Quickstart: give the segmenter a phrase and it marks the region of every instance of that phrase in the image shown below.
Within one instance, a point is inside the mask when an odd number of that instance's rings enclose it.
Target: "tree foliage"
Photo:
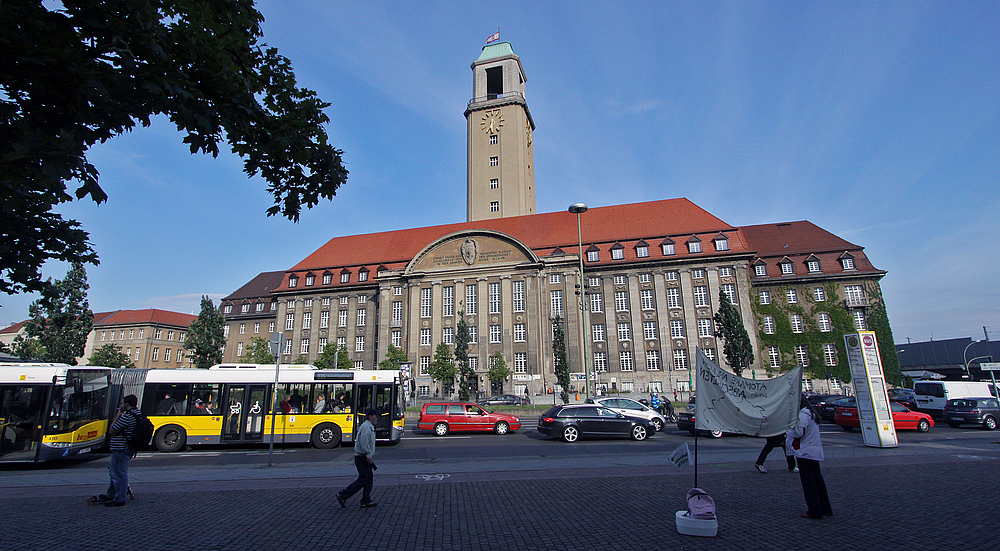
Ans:
[[[339,369],[344,370],[353,369],[353,364],[346,346],[341,345],[339,347],[335,344],[330,344],[325,347],[314,362],[313,365],[321,369]]]
[[[225,343],[224,332],[225,317],[214,307],[212,300],[204,295],[201,300],[201,310],[197,319],[192,322],[189,326],[184,348],[188,351],[188,358],[196,368],[206,369],[221,362],[222,358],[222,350]]]
[[[748,334],[742,320],[740,313],[732,303],[726,293],[720,291],[719,309],[713,317],[717,327],[718,337],[724,341],[724,353],[731,368],[737,376],[742,376],[744,369],[749,369],[754,360],[753,348]]]
[[[568,360],[565,342],[565,336],[562,317],[557,316],[554,322],[553,353],[554,361],[554,370],[557,382],[561,387],[560,397],[564,403],[569,403],[569,391],[570,381]]]
[[[89,287],[85,270],[80,262],[73,263],[64,280],[46,280],[42,288],[41,297],[29,306],[29,319],[25,325],[25,333],[31,338],[36,339],[43,350],[41,359],[48,362],[55,362],[76,365],[78,357],[83,357],[87,339],[93,325],[93,315],[86,296]]]
[[[378,363],[378,369],[385,370],[396,370],[400,369],[401,364],[406,363],[409,361],[405,352],[401,349],[389,344],[387,348],[386,356],[382,361]]]
[[[134,368],[136,367],[130,357],[124,353],[119,345],[110,343],[98,348],[97,348],[88,360],[88,365],[93,366],[99,366],[115,368]]]
[[[492,394],[495,395],[502,393],[502,384],[510,377],[511,372],[500,351],[496,351],[489,358],[490,363],[487,376],[492,384]]]
[[[468,349],[470,337],[469,327],[464,317],[464,311],[459,311],[459,320],[457,327],[455,338],[455,357],[457,370],[459,375],[459,399],[465,401],[469,400],[470,394],[470,381],[475,377],[475,373],[469,365],[468,356]]]
[[[45,348],[37,339],[31,338],[26,338],[17,335],[9,349],[11,353],[19,358],[23,361],[43,361],[46,356],[46,352]]]
[[[450,394],[457,372],[456,366],[450,348],[442,342],[437,345],[433,361],[429,364],[428,373],[433,380],[439,381],[442,385],[442,394]]]
[[[108,196],[98,183],[98,171],[85,155],[91,147],[131,130],[138,124],[149,127],[152,115],[166,115],[182,134],[191,151],[218,156],[223,141],[244,160],[244,172],[263,177],[275,203],[265,212],[297,221],[301,209],[333,197],[347,177],[340,150],[327,143],[325,104],[313,91],[297,87],[290,61],[262,42],[261,17],[252,0],[209,2],[201,0],[117,0],[104,2],[17,0],[0,3],[0,157],[0,291],[7,293],[41,290],[39,271],[46,259],[96,263],[98,258],[79,223],[54,212],[55,205],[87,197],[101,204]],[[66,187],[73,180],[78,186],[71,194]]]
[[[271,352],[269,340],[259,337],[253,337],[244,353],[242,360],[248,363],[259,364],[275,364],[275,359]]]

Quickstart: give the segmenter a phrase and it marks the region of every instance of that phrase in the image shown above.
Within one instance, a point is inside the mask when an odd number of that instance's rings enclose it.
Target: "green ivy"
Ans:
[[[871,304],[867,318],[868,330],[875,331],[884,374],[888,382],[894,385],[899,385],[902,377],[891,328],[880,287],[877,282],[871,282],[865,285],[865,290]]]

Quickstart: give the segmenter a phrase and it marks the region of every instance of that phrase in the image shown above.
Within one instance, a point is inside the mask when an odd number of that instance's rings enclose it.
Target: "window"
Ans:
[[[369,273],[369,272],[364,270],[359,272],[359,282],[363,282],[367,281]]]
[[[499,164],[499,160],[498,156],[491,156],[489,159],[489,166],[494,167],[498,166]]]
[[[160,329],[156,329],[154,333],[154,339],[161,339],[162,337],[162,330]],[[121,330],[121,333],[119,339],[124,339],[124,330]]]
[[[171,350],[170,348],[166,348],[164,352],[164,360],[165,362],[169,362],[171,357]],[[242,354],[241,350],[238,355],[242,356]],[[239,343],[241,348],[243,343]],[[128,354],[125,355],[128,356]]]
[[[286,316],[286,321],[285,330],[292,330],[294,327],[294,320],[295,316],[294,313],[287,313]]]
[[[786,293],[788,303],[797,303],[797,291],[794,289],[788,289]]]
[[[713,336],[713,320],[705,318],[701,318],[697,320],[698,332],[698,337],[709,337]]]
[[[790,261],[780,263],[780,267],[782,275],[789,275],[794,274],[793,265]]]
[[[817,260],[810,260],[806,262],[807,268],[808,273],[816,273],[820,272],[820,262]]]
[[[661,366],[660,355],[658,350],[647,350],[645,354],[646,356],[646,367],[648,371],[661,371]]]
[[[627,277],[624,275],[616,275],[613,279],[615,285],[625,285],[627,282]]]
[[[489,325],[489,335],[490,343],[501,343],[501,325]]]
[[[692,278],[695,279],[704,279],[706,273],[704,269],[692,269],[691,274],[692,272]]]
[[[431,346],[431,328],[421,328],[420,331],[420,346]]]
[[[499,212],[499,202],[497,201],[491,201],[490,204],[490,212]]]
[[[774,318],[770,315],[766,315],[763,319],[763,326],[765,334],[774,334],[775,330]]]
[[[332,283],[332,274],[325,274],[323,275],[322,284],[324,285],[328,285]]]
[[[363,352],[365,348],[365,338],[362,334],[358,336],[356,336],[356,340],[355,349],[356,352]]]
[[[616,311],[628,311],[628,298],[627,291],[615,291],[615,303]]]
[[[356,360],[354,363],[354,369],[359,370],[363,369],[364,368],[364,364],[363,360]]]
[[[295,299],[291,299],[286,301],[288,310],[289,309],[294,309],[296,304],[296,300]]]
[[[241,323],[239,326],[239,334],[245,334],[246,326],[246,324],[245,323]]]
[[[684,322],[681,320],[670,320],[670,332],[671,338],[685,338],[684,326]]]
[[[819,330],[822,332],[828,332],[832,331],[832,324],[830,314],[825,312],[820,312],[818,315],[818,320]]]
[[[392,330],[391,333],[391,343],[393,347],[399,348],[402,346],[401,341],[401,334],[402,334],[401,330]]]
[[[719,270],[719,276],[722,277],[732,277],[733,273],[733,269],[730,267],[720,267]]]
[[[674,282],[678,281],[679,274],[675,271],[665,272],[665,280],[669,282]]]
[[[590,309],[592,313],[599,313],[603,312],[603,295],[598,292],[593,292],[589,294],[590,298]]]
[[[652,274],[646,273],[642,273],[644,274],[639,274],[638,279],[639,277],[639,283],[651,283],[652,281]]]
[[[803,329],[802,316],[798,314],[791,314],[790,317],[791,328],[793,333],[802,333]]]
[[[310,312],[305,312],[304,315],[303,320],[303,324],[302,328],[305,329],[310,329],[311,327],[311,321],[312,313]]]
[[[705,307],[709,306],[707,286],[693,286],[693,293],[696,307]]]
[[[765,290],[760,290],[759,296],[760,304],[766,305],[771,303],[771,297],[770,292]]]
[[[550,274],[549,279],[549,283],[552,284],[557,284],[562,283],[562,279],[561,274]]]
[[[312,286],[314,285],[315,277],[314,275],[307,275],[305,285],[308,286]]]
[[[599,262],[599,250],[591,250],[586,252],[586,256],[587,262]]]
[[[664,256],[670,256],[675,255],[675,245],[672,243],[664,243],[660,246],[662,247],[662,252]]]
[[[722,238],[718,238],[714,240],[715,246],[716,251],[725,251],[729,250],[728,239]]]
[[[837,365],[837,353],[834,344],[823,344],[823,350],[825,365],[831,367]]]
[[[310,339],[308,338],[303,338],[300,343],[300,354],[306,355],[309,353]]]
[[[514,352],[514,374],[523,374],[527,373],[527,353],[523,352]]]
[[[607,356],[606,352],[594,352],[594,367],[595,373],[600,373],[607,372]]]
[[[105,341],[106,339],[106,331],[102,331],[101,336],[101,341]]]
[[[454,290],[455,290],[453,286],[447,286],[442,288],[443,298],[443,309],[442,316],[454,316],[454,309],[455,303]]]
[[[498,189],[499,187],[499,180],[497,179],[490,179],[490,189]],[[496,136],[491,136],[492,139]]]
[[[338,315],[338,327],[347,327],[347,321],[348,311],[345,309],[339,310]]]
[[[650,310],[654,308],[654,304],[653,289],[644,289],[640,291],[640,297],[641,309],[646,310]]]
[[[856,310],[853,312],[853,316],[855,323],[855,325],[859,331],[863,331],[867,330],[866,318],[864,311],[860,310]]]
[[[563,290],[554,290],[550,292],[550,305],[551,313],[555,315],[563,315]]]
[[[732,304],[738,304],[736,291],[735,284],[721,284],[720,287],[721,292],[724,293]]]
[[[152,361],[158,361],[159,353],[159,349],[158,347],[154,347],[152,353],[152,358],[151,356]]]
[[[687,350],[679,349],[675,349],[673,352],[673,365],[675,370],[688,370],[688,363]]]
[[[346,348],[346,337],[340,336],[342,337],[337,337],[337,348],[342,348],[340,347]]]
[[[428,371],[430,363],[430,356],[421,356],[419,359],[419,373],[422,375],[429,375]]]
[[[421,296],[421,309],[420,314],[422,318],[427,318],[431,317],[432,311],[432,288],[426,287],[428,288],[421,288],[420,292]]]
[[[393,301],[392,308],[391,319],[393,324],[401,324],[402,320],[402,301]]]
[[[764,264],[758,264],[754,266],[756,276],[762,276],[762,277],[767,275],[766,270],[766,265]]]
[[[494,283],[489,283],[488,290],[489,314],[501,314],[501,289],[499,281]]]
[[[357,309],[357,326],[361,327],[366,325],[366,319],[367,309]]]
[[[808,351],[806,346],[801,346],[801,345],[794,348],[796,359],[799,365],[806,366],[806,368],[809,364]]]
[[[348,283],[350,280],[350,273],[348,272],[342,272],[341,275],[340,282],[343,283]]]
[[[394,286],[392,287],[393,295],[396,296],[402,296],[403,292],[403,290],[402,286]]]
[[[780,367],[780,355],[779,350],[777,346],[768,346],[768,354],[771,367],[776,369]]]
[[[298,278],[296,277],[290,277],[289,279],[289,283],[288,288],[293,288],[297,287]]]
[[[478,343],[478,327],[474,325],[468,326],[469,336],[469,344],[474,344]]]
[[[442,342],[448,345],[454,345],[455,328],[451,327],[443,328]]]
[[[257,302],[255,306],[255,311],[258,312],[263,312],[264,307],[264,303],[262,302]]]
[[[668,308],[681,308],[680,289],[675,287],[667,288],[667,304]]]
[[[687,243],[688,247],[688,251],[690,254],[701,253],[702,249],[701,242],[699,241],[691,241]]]
[[[842,265],[842,269],[846,271],[847,270],[854,270],[855,268],[853,259],[845,257],[846,258],[839,259]]]
[[[614,247],[611,250],[611,256],[612,260],[622,260],[624,257],[623,252],[624,248],[620,246]]]
[[[630,372],[634,371],[633,356],[632,351],[620,351],[620,370],[623,372]]]
[[[644,245],[637,245],[636,248],[636,254],[637,258],[642,258],[649,257],[648,246]]]
[[[367,302],[368,296],[366,295],[361,295],[357,297],[357,301],[359,305],[365,304]]]
[[[512,306],[513,312],[525,312],[525,284],[523,280],[512,281]]]
[[[865,299],[862,286],[858,285],[848,285],[844,287],[845,293],[845,297],[847,300],[847,304],[849,307],[856,306],[861,306],[865,305],[864,299]]]
[[[817,302],[826,301],[826,296],[825,289],[822,287],[817,287],[813,289],[814,298]]]
[[[329,311],[322,311],[320,318],[320,328],[329,328],[329,319],[330,315]]]
[[[605,325],[601,323],[595,323],[591,325],[592,330],[593,342],[601,342],[605,341]]]
[[[489,135],[489,144],[492,145],[496,145],[498,142],[498,135],[496,134],[493,134]]]
[[[276,328],[276,324],[274,321],[270,321],[272,322],[269,322],[269,327],[268,332],[270,333],[274,333]]]
[[[617,333],[619,341],[627,341],[631,340],[631,333],[630,324],[626,322],[622,322],[617,324]]]
[[[657,337],[657,325],[656,321],[643,321],[643,336],[645,340],[655,340]]]
[[[466,287],[466,292],[465,311],[466,315],[476,315],[478,310],[477,288],[477,284],[468,284]]]
[[[228,314],[231,313],[232,309],[232,305],[226,305],[224,308],[224,313]]]
[[[513,325],[513,336],[514,342],[526,342],[526,324],[522,323],[517,323]]]
[[[270,305],[270,310],[273,311],[277,310],[277,301],[273,301]]]

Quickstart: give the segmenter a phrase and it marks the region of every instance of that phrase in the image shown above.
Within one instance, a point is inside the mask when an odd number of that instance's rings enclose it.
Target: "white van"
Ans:
[[[991,397],[992,384],[985,382],[950,381],[918,381],[914,381],[914,390],[919,411],[935,416],[942,415],[945,403],[950,399],[980,397]]]

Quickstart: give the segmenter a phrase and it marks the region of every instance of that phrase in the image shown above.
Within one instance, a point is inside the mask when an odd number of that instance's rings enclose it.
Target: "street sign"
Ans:
[[[275,332],[271,334],[269,342],[270,346],[270,351],[272,355],[276,357],[280,355],[282,350],[285,346],[287,339],[282,333]]]
[[[1000,371],[1000,362],[984,362],[980,364],[980,369],[984,371]]]

